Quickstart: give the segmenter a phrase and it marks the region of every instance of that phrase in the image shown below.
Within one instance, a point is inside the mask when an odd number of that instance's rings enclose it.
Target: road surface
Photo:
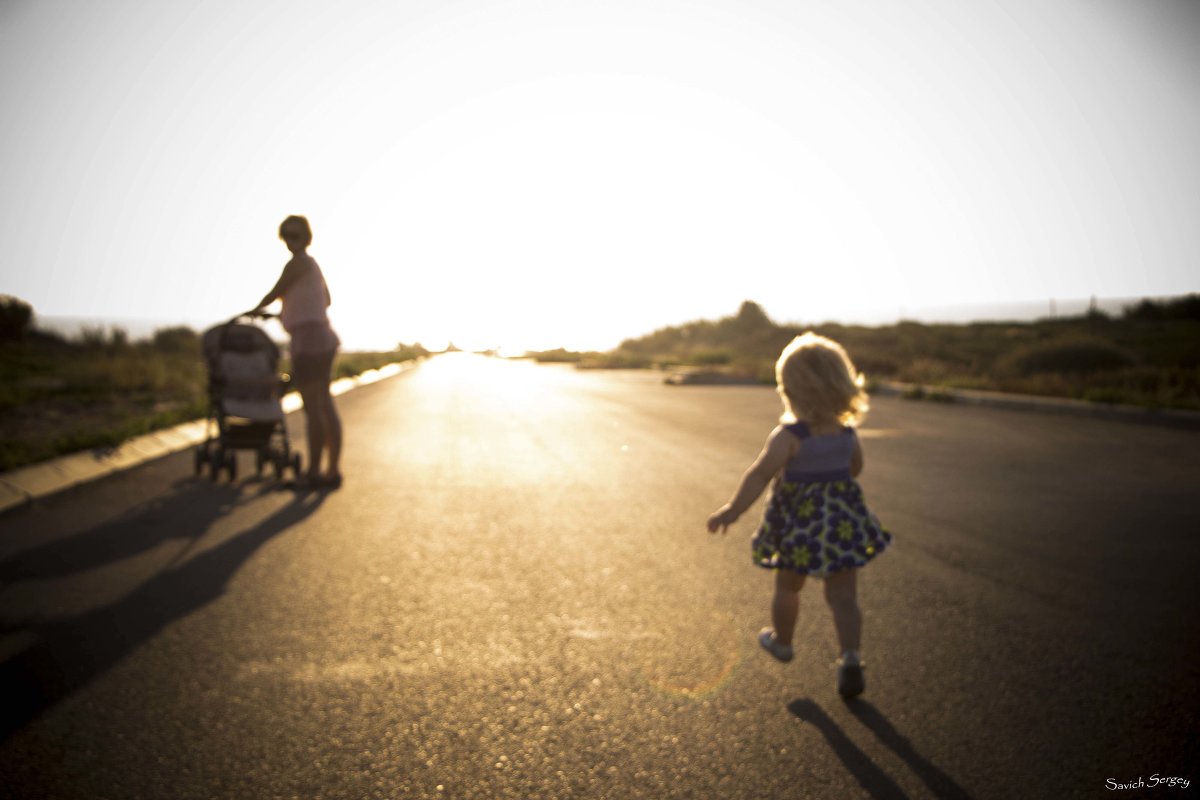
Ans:
[[[0,783],[5,797],[110,798],[643,797],[647,798],[1172,797],[1196,790],[1199,675],[1200,434],[1108,422],[878,398],[863,430],[867,501],[895,534],[895,545],[862,573],[867,693],[849,704],[836,695],[833,626],[817,585],[805,589],[793,663],[781,666],[759,650],[753,636],[766,622],[771,576],[750,564],[748,544],[762,501],[723,538],[705,533],[704,520],[730,493],[779,414],[778,399],[768,387],[667,387],[651,372],[593,372],[460,355],[434,358],[412,371],[338,398],[346,429],[346,484],[337,493],[299,494],[266,479],[214,484],[191,476],[191,454],[173,456],[0,517]],[[1154,775],[1192,780],[1191,790],[1149,785]]]

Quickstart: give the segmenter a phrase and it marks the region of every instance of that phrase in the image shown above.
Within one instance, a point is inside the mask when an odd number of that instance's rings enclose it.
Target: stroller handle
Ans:
[[[256,310],[242,312],[237,314],[224,324],[234,324],[243,319],[252,319],[256,318],[264,320],[275,319],[279,318],[279,314]]]

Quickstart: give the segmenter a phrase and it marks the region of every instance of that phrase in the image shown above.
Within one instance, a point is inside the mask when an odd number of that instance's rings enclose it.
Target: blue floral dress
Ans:
[[[854,428],[844,427],[840,433],[815,436],[802,421],[784,427],[803,441],[802,449],[777,478],[759,530],[751,542],[754,562],[763,568],[784,569],[820,578],[843,569],[861,567],[880,553],[892,542],[892,536],[866,507],[861,489],[849,472],[856,436]]]

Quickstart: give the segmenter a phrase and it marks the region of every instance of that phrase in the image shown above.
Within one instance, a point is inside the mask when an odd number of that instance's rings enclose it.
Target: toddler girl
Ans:
[[[732,499],[708,518],[708,531],[724,533],[774,480],[773,490],[761,525],[751,544],[755,564],[775,571],[775,586],[771,609],[773,627],[760,631],[759,644],[778,660],[786,662],[793,658],[792,639],[798,613],[799,594],[808,576],[824,579],[825,597],[831,608],[840,649],[837,690],[849,698],[862,693],[865,685],[859,654],[862,618],[857,602],[856,579],[858,569],[885,549],[893,538],[866,508],[856,477],[863,467],[862,451],[854,427],[868,408],[862,380],[840,344],[810,332],[794,339],[783,351],[776,365],[777,388],[785,409],[780,423],[770,434],[761,453],[744,475]]]

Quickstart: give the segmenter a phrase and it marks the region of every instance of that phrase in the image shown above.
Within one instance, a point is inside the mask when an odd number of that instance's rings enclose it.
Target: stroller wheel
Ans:
[[[214,482],[218,480],[220,472],[224,463],[225,455],[223,449],[219,447],[213,453],[209,454],[207,460],[210,479]]]
[[[237,480],[237,463],[236,452],[231,451],[226,454],[225,465],[229,475],[231,483]]]
[[[301,461],[301,457],[299,453],[295,453],[291,455],[290,464],[294,477],[299,478],[301,471],[302,462]]]

